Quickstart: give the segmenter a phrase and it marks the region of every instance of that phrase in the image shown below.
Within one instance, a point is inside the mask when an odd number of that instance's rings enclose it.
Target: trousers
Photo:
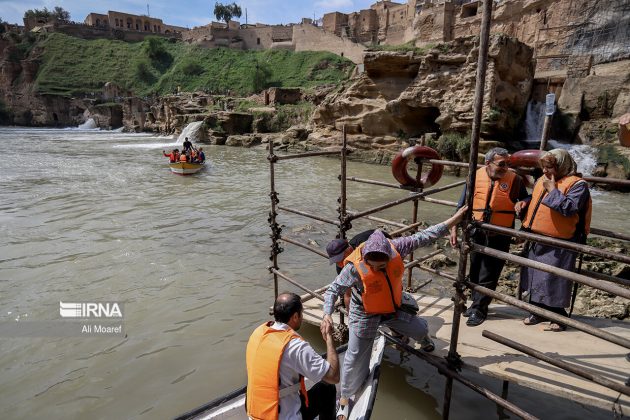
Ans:
[[[359,389],[369,374],[369,363],[374,337],[370,338],[359,337],[350,327],[348,347],[345,354],[341,375],[341,396],[348,398],[355,394]],[[428,335],[428,323],[422,318],[415,316],[409,321],[394,318],[381,321],[380,325],[385,325],[399,333],[419,341]]]

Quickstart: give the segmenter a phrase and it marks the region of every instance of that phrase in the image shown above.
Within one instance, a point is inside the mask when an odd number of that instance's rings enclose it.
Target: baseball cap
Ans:
[[[330,264],[333,264],[342,261],[344,257],[344,251],[348,248],[349,244],[347,240],[343,239],[333,239],[326,247],[326,251],[329,257]]]

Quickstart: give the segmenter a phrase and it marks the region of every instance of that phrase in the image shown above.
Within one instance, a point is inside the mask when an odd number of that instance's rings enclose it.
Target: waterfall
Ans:
[[[183,130],[179,136],[177,140],[176,144],[181,145],[184,141],[187,136],[189,140],[194,143],[197,142],[201,139],[200,132],[204,121],[197,121],[188,124]]]
[[[94,119],[90,118],[84,123],[79,125],[77,128],[82,130],[86,130],[97,129],[98,127]]]
[[[590,176],[597,165],[596,150],[594,147],[587,145],[582,145],[562,143],[555,140],[549,140],[549,149],[561,148],[566,149],[575,161],[577,165],[577,170],[585,176]]]
[[[527,105],[525,123],[525,142],[532,145],[540,142],[544,124],[545,103],[533,101],[530,100]]]

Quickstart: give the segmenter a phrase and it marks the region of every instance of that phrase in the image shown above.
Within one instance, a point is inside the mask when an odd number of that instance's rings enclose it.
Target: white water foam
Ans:
[[[98,129],[98,127],[94,119],[90,118],[84,123],[79,125],[77,128],[81,130],[91,130]]]
[[[525,123],[525,133],[526,135],[525,142],[529,144],[540,143],[544,124],[544,118],[545,104],[541,102],[529,101],[527,105]]]
[[[179,136],[176,143],[179,145],[182,145],[186,137],[193,143],[198,141],[200,137],[200,132],[203,122],[204,121],[197,121],[188,124]]]
[[[577,170],[585,176],[590,176],[597,165],[596,150],[594,147],[587,145],[581,145],[562,143],[555,140],[549,140],[548,143],[551,149],[560,148],[567,150],[577,164]]]

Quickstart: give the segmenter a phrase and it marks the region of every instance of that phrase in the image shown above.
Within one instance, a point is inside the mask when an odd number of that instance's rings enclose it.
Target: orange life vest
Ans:
[[[401,303],[402,295],[402,279],[404,271],[404,267],[403,260],[390,241],[391,248],[395,252],[395,256],[388,261],[385,271],[375,270],[364,261],[362,254],[364,243],[358,246],[344,261],[344,265],[351,261],[357,271],[363,284],[363,291],[362,298],[364,310],[368,314],[385,314],[394,313]]]
[[[590,225],[592,209],[592,202],[589,196],[586,211],[583,213],[581,221],[579,212],[570,216],[565,216],[541,203],[547,193],[546,189],[543,186],[544,179],[542,176],[535,185],[533,192],[532,199],[528,207],[526,216],[523,222],[523,227],[532,231],[532,232],[563,239],[569,239],[573,237],[579,224],[584,226],[579,227],[586,236],[590,231]],[[565,196],[572,186],[583,179],[577,176],[567,176],[557,181],[556,188]]]
[[[494,181],[488,176],[485,166],[476,171],[476,177],[473,200],[473,216],[475,220],[510,228],[514,226],[515,214],[514,208],[515,202],[511,199],[510,194],[517,175],[511,171],[507,171],[505,175],[499,180]]]
[[[256,328],[248,341],[246,353],[246,365],[248,377],[247,389],[246,408],[249,417],[255,420],[278,419],[279,407],[280,378],[279,374],[281,361],[284,349],[291,339],[303,339],[291,329],[287,330],[276,330],[269,327],[274,323],[271,321]],[[305,399],[306,404],[308,407],[308,400],[303,377],[300,377],[300,384],[301,392]]]
[[[187,158],[186,154],[181,154],[180,159],[179,157],[180,162],[187,162]]]

